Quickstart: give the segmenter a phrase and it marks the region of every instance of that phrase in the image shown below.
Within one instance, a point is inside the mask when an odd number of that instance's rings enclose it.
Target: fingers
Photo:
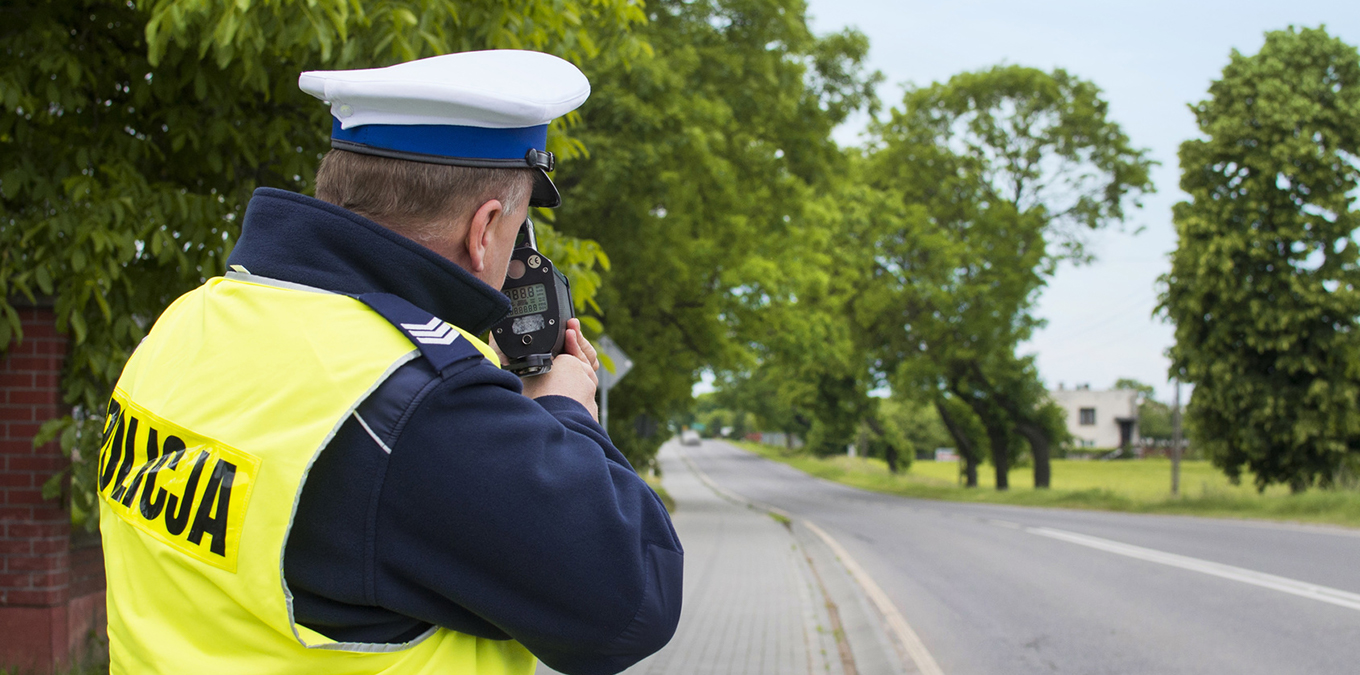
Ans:
[[[593,387],[598,387],[598,377],[594,368],[591,368],[585,360],[577,356],[576,359],[579,366],[588,377]],[[574,363],[572,367],[578,367]]]
[[[593,370],[598,370],[600,366],[597,350],[584,338],[578,318],[568,319],[568,330],[566,336],[565,351],[580,359]]]
[[[594,396],[594,390],[600,386],[600,379],[581,357],[577,357],[573,354],[567,354],[564,351],[563,354],[558,354],[558,358],[552,359],[552,366],[554,369],[573,370],[579,369],[590,381],[590,395]]]

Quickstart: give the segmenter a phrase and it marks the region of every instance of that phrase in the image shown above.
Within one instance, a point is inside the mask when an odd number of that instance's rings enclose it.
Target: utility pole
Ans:
[[[601,428],[605,429],[607,435],[608,425],[608,387],[598,387],[600,401],[599,402],[599,417]]]
[[[1173,440],[1171,454],[1172,467],[1171,486],[1171,494],[1176,497],[1179,493],[1181,448],[1182,442],[1181,415],[1181,384],[1178,377],[1175,381],[1174,398],[1174,405],[1172,413]]]

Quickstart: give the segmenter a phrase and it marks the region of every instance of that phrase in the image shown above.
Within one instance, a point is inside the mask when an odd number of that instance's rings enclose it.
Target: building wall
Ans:
[[[34,448],[33,439],[44,421],[66,414],[59,386],[68,340],[55,330],[55,317],[49,306],[19,307],[24,338],[0,354],[0,673],[12,665],[20,672],[46,673],[62,670],[86,653],[95,637],[104,630],[104,590],[102,556],[97,545],[72,550],[70,516],[63,499],[46,500],[42,495],[42,484],[70,464],[55,441]]]
[[[1119,447],[1120,442],[1120,430],[1116,418],[1137,419],[1137,392],[1130,390],[1112,390],[1102,391],[1086,389],[1069,389],[1048,392],[1053,400],[1065,409],[1068,430],[1074,438],[1074,446],[1109,448]],[[1081,424],[1081,409],[1094,409],[1094,424]],[[1131,443],[1138,443],[1137,428],[1135,421]]]

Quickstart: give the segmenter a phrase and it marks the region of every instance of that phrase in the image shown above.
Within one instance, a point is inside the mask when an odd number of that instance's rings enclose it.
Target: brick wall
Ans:
[[[11,665],[40,672],[67,665],[73,652],[82,648],[102,609],[102,580],[82,578],[78,595],[73,595],[70,515],[61,500],[43,500],[42,484],[69,464],[55,441],[34,449],[32,440],[43,422],[64,414],[59,385],[68,340],[56,331],[53,311],[42,305],[19,308],[25,337],[0,356],[0,666]],[[81,576],[92,576],[87,561]],[[84,558],[98,554],[86,552]]]

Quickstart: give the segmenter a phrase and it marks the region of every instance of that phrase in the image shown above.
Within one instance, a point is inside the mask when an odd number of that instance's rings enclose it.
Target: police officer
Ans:
[[[303,73],[301,88],[332,105],[332,147],[317,175],[317,198],[262,187],[252,198],[226,274],[181,297],[165,311],[128,363],[115,389],[100,460],[101,526],[106,555],[110,648],[113,673],[449,673],[530,675],[538,658],[564,673],[616,673],[658,649],[673,635],[680,609],[682,552],[666,512],[598,425],[594,403],[596,356],[574,319],[550,373],[522,380],[499,368],[495,353],[476,337],[508,313],[509,301],[499,290],[518,231],[530,206],[556,206],[561,200],[547,173],[554,163],[545,146],[547,124],[583,103],[590,86],[577,68],[555,57],[521,50],[444,55],[381,69]]]

